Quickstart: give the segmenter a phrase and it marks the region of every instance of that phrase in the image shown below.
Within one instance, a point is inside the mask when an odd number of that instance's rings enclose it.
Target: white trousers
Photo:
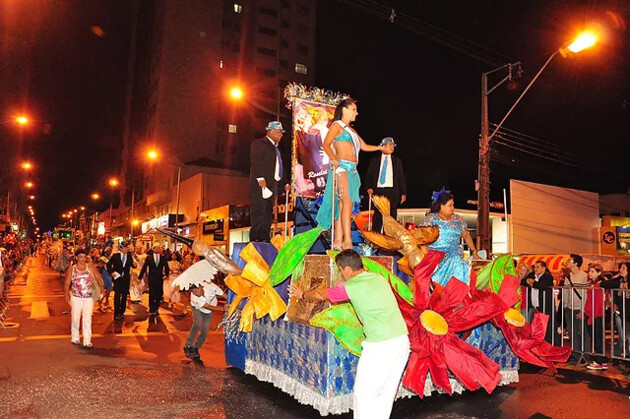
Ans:
[[[82,325],[83,333],[83,345],[87,345],[91,343],[92,332],[91,325],[94,302],[92,298],[82,298],[71,296],[71,336],[72,342],[80,342],[80,335],[79,330],[81,317],[83,317]]]
[[[354,405],[354,419],[386,419],[390,417],[394,401],[398,391],[402,375],[407,363],[410,353],[410,344],[407,334],[398,337],[378,342],[363,342],[361,355],[358,363],[353,393]]]

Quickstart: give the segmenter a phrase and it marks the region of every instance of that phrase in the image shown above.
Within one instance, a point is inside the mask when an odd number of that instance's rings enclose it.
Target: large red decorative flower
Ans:
[[[511,275],[506,275],[500,287],[498,294],[504,309],[502,313],[490,319],[494,325],[501,329],[508,343],[516,355],[523,360],[535,365],[556,370],[553,362],[565,362],[573,350],[569,347],[559,347],[553,346],[544,340],[549,316],[538,312],[535,313],[532,323],[528,323],[519,311],[511,308],[520,298],[517,292],[521,282],[517,278]],[[488,291],[471,290],[472,301],[484,298]]]
[[[476,390],[481,386],[490,394],[500,380],[499,366],[487,357],[483,352],[460,339],[456,334],[473,328],[504,312],[504,305],[496,294],[488,293],[473,300],[467,297],[470,289],[468,285],[453,277],[442,290],[430,292],[431,276],[436,266],[444,256],[443,252],[429,251],[422,261],[416,268],[414,278],[414,305],[410,305],[395,293],[400,308],[408,328],[412,352],[403,380],[403,385],[415,391],[419,396],[423,398],[426,375],[430,372],[434,386],[452,395],[449,377],[449,370],[468,390]]]

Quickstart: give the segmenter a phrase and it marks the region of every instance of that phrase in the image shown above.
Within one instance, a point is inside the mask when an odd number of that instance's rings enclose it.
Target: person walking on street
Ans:
[[[126,310],[127,296],[129,295],[130,279],[130,269],[137,267],[129,251],[129,244],[121,241],[119,253],[114,253],[107,264],[107,269],[113,278],[114,298],[114,320],[120,321],[124,320],[124,314]]]
[[[211,282],[206,282],[201,286],[197,286],[190,289],[190,297],[193,316],[193,324],[185,342],[184,351],[185,356],[191,359],[197,364],[203,366],[203,362],[200,357],[199,350],[205,341],[208,333],[213,312],[212,309],[217,307],[218,303],[217,296],[225,295],[219,286]]]
[[[159,309],[163,296],[163,281],[169,277],[169,268],[166,258],[161,255],[162,250],[160,246],[154,246],[152,254],[148,254],[143,265],[139,276],[139,280],[142,281],[146,273],[148,278],[149,296],[149,320],[155,319],[155,316],[159,316]]]
[[[103,311],[109,307],[109,297],[110,293],[113,288],[113,282],[111,274],[107,271],[106,264],[108,263],[108,259],[102,255],[97,261],[96,266],[104,285],[103,296],[99,303],[101,311]]]
[[[335,259],[344,281],[333,288],[304,291],[296,285],[290,285],[290,296],[313,301],[329,301],[333,303],[349,300],[363,325],[366,338],[362,345],[362,350],[357,367],[353,393],[355,418],[388,418],[390,414],[410,352],[410,346],[407,327],[399,308],[391,287],[386,279],[379,274],[365,271],[361,258],[357,252],[350,248],[339,253]]]
[[[64,284],[65,296],[65,301],[71,305],[71,342],[76,345],[80,345],[80,325],[82,317],[83,346],[87,348],[92,347],[91,336],[92,338],[92,314],[94,305],[94,301],[92,295],[94,281],[103,289],[103,283],[100,276],[92,264],[87,263],[87,251],[84,249],[78,249],[75,253],[77,262],[67,270]]]

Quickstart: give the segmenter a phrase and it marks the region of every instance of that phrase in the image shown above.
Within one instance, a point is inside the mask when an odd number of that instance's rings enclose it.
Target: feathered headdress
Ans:
[[[440,191],[433,191],[432,196],[432,203],[436,203],[440,196],[444,194],[450,194],[451,190],[447,190],[443,187]]]

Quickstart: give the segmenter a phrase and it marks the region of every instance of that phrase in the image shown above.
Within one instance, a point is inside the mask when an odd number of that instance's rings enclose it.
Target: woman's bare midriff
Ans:
[[[353,144],[349,142],[343,142],[335,141],[333,145],[335,152],[336,158],[339,159],[348,161],[352,162],[356,162],[356,157]]]

